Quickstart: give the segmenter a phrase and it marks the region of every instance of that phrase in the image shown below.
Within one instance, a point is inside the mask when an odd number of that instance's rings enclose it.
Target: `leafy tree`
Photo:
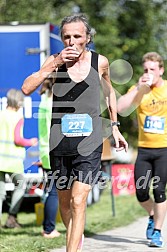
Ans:
[[[96,30],[96,34],[94,38],[94,42],[96,47],[96,51],[106,56],[109,60],[111,64],[112,77],[114,70],[117,78],[111,78],[111,80],[118,96],[127,92],[130,86],[136,82],[142,72],[141,61],[143,54],[149,51],[156,51],[163,55],[165,60],[167,35],[166,29],[167,19],[166,13],[167,9],[167,0],[99,0],[101,1],[93,0],[58,0],[51,0],[47,1],[43,0],[31,0],[27,1],[23,0],[2,0],[0,3],[0,23],[8,23],[16,20],[22,23],[33,23],[50,22],[59,25],[62,18],[73,13],[83,13],[87,16],[92,27]],[[121,124],[121,130],[131,145],[136,146],[137,137],[137,131],[136,116],[134,111],[128,118],[119,117]],[[122,64],[121,59],[127,61],[131,66],[133,70],[131,74],[132,78],[128,79],[127,82],[121,82],[122,77],[126,79],[127,71],[126,64]],[[120,78],[118,82],[115,80]]]
[[[54,12],[52,6],[53,6],[53,2],[52,0],[48,1],[42,0],[34,0],[36,1],[31,0],[27,1],[23,0],[8,0],[4,1],[1,1],[0,6],[0,22],[3,23],[7,23],[18,20],[21,23],[39,23],[43,22],[52,21],[54,20]]]
[[[142,57],[146,52],[151,51],[163,52],[164,48],[165,48],[164,44],[163,39],[159,39],[161,33],[161,38],[165,36],[166,32],[162,29],[163,25],[166,21],[165,15],[161,14],[165,12],[162,9],[162,3],[167,1],[159,1],[146,1],[142,0],[138,1],[123,1],[121,0],[116,3],[122,8],[118,8],[119,13],[118,18],[118,25],[119,35],[121,42],[118,46],[122,49],[122,58],[126,60],[130,63],[133,68],[133,78],[125,85],[114,85],[117,91],[123,94],[129,89],[129,87],[137,81],[142,72],[141,61]],[[136,146],[137,142],[136,141],[137,130],[136,115],[134,111],[128,118],[119,117],[122,124],[121,130],[123,131],[126,137],[128,132],[129,140],[130,144]],[[159,31],[161,26],[161,32]],[[161,54],[164,55],[164,53]]]

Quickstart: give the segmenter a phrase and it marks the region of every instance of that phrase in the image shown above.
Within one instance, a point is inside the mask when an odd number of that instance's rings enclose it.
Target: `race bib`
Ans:
[[[146,116],[144,126],[144,132],[153,133],[160,134],[164,134],[165,123],[165,119],[164,117],[154,116]]]
[[[63,116],[61,120],[61,128],[62,134],[66,136],[67,137],[73,137],[84,136],[88,136],[92,133],[93,129],[92,122],[92,118],[87,114],[67,114]]]

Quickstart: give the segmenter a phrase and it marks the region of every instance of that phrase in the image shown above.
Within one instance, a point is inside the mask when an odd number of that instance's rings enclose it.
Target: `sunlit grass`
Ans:
[[[119,226],[123,226],[128,224],[135,220],[139,217],[143,216],[145,213],[139,205],[135,197],[135,195],[131,196],[118,196],[114,198],[115,212],[115,217],[113,217],[111,196],[111,192],[107,188],[102,194],[99,202],[87,208],[87,213],[85,231],[86,236],[90,236],[96,233],[111,229]],[[4,228],[0,230],[0,251],[3,252],[47,252],[52,249],[60,247],[65,245],[65,229],[62,223],[57,223],[57,229],[62,233],[61,237],[53,239],[46,239],[41,236],[42,226],[37,226],[35,213],[25,213],[21,212],[23,213],[19,213],[18,218],[19,222],[25,226],[20,229],[4,229]],[[3,213],[2,220],[3,225],[7,217],[7,213]]]

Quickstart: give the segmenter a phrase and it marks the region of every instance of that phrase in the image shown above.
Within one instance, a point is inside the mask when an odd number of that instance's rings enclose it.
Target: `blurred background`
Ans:
[[[130,86],[136,83],[142,72],[141,62],[143,54],[150,51],[156,51],[162,55],[166,66],[167,54],[167,0],[74,0],[76,1],[64,0],[0,0],[0,110],[6,108],[6,94],[9,88],[21,88],[23,82],[26,77],[33,72],[37,71],[49,54],[59,52],[63,47],[59,34],[59,28],[61,20],[65,16],[77,13],[82,13],[86,15],[94,31],[94,40],[93,49],[107,57],[110,63],[111,81],[118,97],[122,94],[126,93]],[[112,202],[112,212],[115,217],[115,208],[113,195],[125,195],[134,194],[133,175],[133,164],[136,156],[137,138],[137,129],[136,115],[135,111],[127,117],[117,116],[121,124],[120,130],[128,142],[130,147],[127,155],[123,152],[119,153],[114,151],[110,152],[110,145],[106,142],[106,147],[102,159],[102,168],[110,180],[111,172],[111,163],[116,163],[112,165],[112,171],[118,180],[119,184],[119,192],[117,181],[115,183],[111,194]],[[118,218],[113,221],[108,213],[111,205],[107,194],[106,199],[107,205],[103,200],[100,206],[98,204],[96,210],[92,209],[92,217],[88,216],[87,223],[88,234],[102,231],[103,222],[98,230],[95,226],[96,221],[99,228],[99,218],[105,222],[106,230],[114,226],[114,221],[117,226],[132,220],[142,213],[134,208],[139,207],[134,198],[117,198],[117,214]],[[33,229],[26,232],[27,238],[22,239],[13,232],[13,240],[18,239],[18,242],[12,243],[11,251],[24,251],[43,251],[53,248],[54,245],[50,245],[37,236],[40,232],[39,227],[34,234],[34,228],[32,226],[30,217],[23,215],[22,222],[27,221],[25,227]],[[26,209],[33,206],[31,201],[34,196],[37,187],[41,188],[43,180],[43,172],[35,164],[38,160],[38,149],[30,148],[27,151],[27,158],[25,164],[25,172],[29,181],[26,197],[31,203],[26,205]],[[38,137],[37,120],[37,112],[40,100],[39,90],[37,90],[30,96],[25,97],[24,111],[25,121],[25,125],[24,134],[26,138]],[[99,200],[99,191],[96,186],[89,196],[88,201],[88,205]],[[8,251],[9,243],[8,238],[12,237],[9,230],[10,236],[6,235],[5,246],[1,247],[0,250]],[[7,178],[7,188],[10,202],[10,194],[13,189],[9,176]],[[35,202],[40,201],[40,195],[36,195]],[[19,247],[19,243],[21,248],[14,250],[14,245]],[[28,246],[32,243],[31,247],[26,250],[24,246]],[[163,78],[167,78],[167,73],[165,73]],[[109,116],[104,111],[104,117]],[[62,235],[62,245],[65,239]],[[34,246],[39,247],[39,249],[34,250]],[[34,223],[34,216],[33,214],[32,223]],[[89,226],[88,220],[92,220]],[[31,232],[31,239],[28,238]],[[96,217],[98,212],[100,217]]]
[[[91,45],[93,50],[106,56],[110,63],[110,67],[111,81],[116,92],[117,97],[126,93],[130,86],[136,83],[142,71],[141,61],[143,54],[149,51],[156,51],[163,56],[166,66],[167,30],[167,0],[98,0],[78,0],[72,1],[68,0],[31,0],[27,1],[23,0],[0,0],[0,109],[4,109],[6,105],[6,93],[9,88],[16,88],[20,89],[25,78],[33,72],[37,71],[49,55],[60,51],[63,47],[59,33],[59,29],[62,18],[65,16],[77,13],[82,13],[86,15],[92,28],[94,35],[94,43]],[[118,163],[134,163],[136,153],[137,141],[137,127],[136,114],[135,111],[126,117],[118,115],[118,119],[121,123],[120,130],[128,142],[130,147],[128,153],[118,153],[112,149],[112,161]],[[25,138],[38,137],[38,130],[37,123],[38,115],[37,113],[40,100],[39,90],[37,90],[30,96],[25,97],[24,106],[25,125],[24,130]],[[27,148],[27,157],[25,161],[25,173],[34,179],[35,174],[37,174],[37,183],[39,178],[42,179],[43,174],[39,172],[39,167],[33,164],[38,161],[39,154],[38,148]],[[108,117],[106,110],[103,111],[104,117]]]
[[[64,16],[73,14],[74,13],[83,13],[88,17],[90,25],[95,29],[94,43],[97,52],[106,56],[109,60],[111,64],[115,61],[119,59],[125,60],[132,66],[133,72],[128,74],[133,78],[126,78],[126,75],[124,81],[119,81],[116,83],[112,80],[114,87],[120,94],[124,94],[132,84],[134,84],[140,76],[142,70],[141,65],[141,59],[144,53],[151,51],[156,51],[162,55],[166,64],[167,30],[167,17],[166,13],[167,9],[167,0],[111,0],[77,0],[73,1],[59,0],[60,1],[52,0],[47,1],[43,0],[28,1],[22,0],[0,0],[0,25],[9,24],[17,25],[19,24],[50,23],[59,26],[61,20]],[[126,118],[119,116],[119,119],[121,123],[121,130],[129,144],[135,148],[137,143],[137,130],[136,117],[135,112]],[[123,76],[125,74],[123,69],[119,74]],[[0,63],[3,64],[3,60],[0,55],[1,60]],[[23,83],[19,83],[20,87]]]

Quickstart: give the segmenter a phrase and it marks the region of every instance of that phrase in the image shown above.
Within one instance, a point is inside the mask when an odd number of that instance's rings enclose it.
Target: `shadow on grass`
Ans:
[[[43,239],[42,234],[42,226],[38,232],[38,230],[34,230],[33,228],[38,226],[32,225],[31,223],[26,225],[25,225],[21,228],[16,228],[12,229],[6,228],[1,228],[0,230],[0,234],[1,238],[3,236],[12,235],[10,236],[15,235],[13,236],[27,235],[31,237],[42,237]],[[61,230],[61,234],[64,235],[66,234],[66,231],[65,230]]]
[[[96,233],[92,232],[87,229],[85,229],[84,233],[86,237],[91,237],[97,235]]]
[[[30,228],[37,227],[35,221],[33,221],[31,222],[22,224],[21,225],[19,221],[19,223],[21,226],[21,228],[8,228],[4,226],[1,227],[0,232],[3,230],[9,230],[7,231],[12,230],[22,230],[24,228]]]

